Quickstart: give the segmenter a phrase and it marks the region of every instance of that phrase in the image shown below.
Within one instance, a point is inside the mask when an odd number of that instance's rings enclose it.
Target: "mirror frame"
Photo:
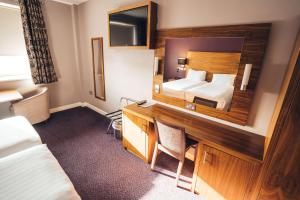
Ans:
[[[155,59],[153,70],[152,99],[160,102],[185,109],[191,111],[234,123],[241,125],[247,125],[252,102],[253,102],[256,87],[263,64],[265,52],[267,46],[272,23],[262,23],[260,24],[253,24],[231,25],[222,26],[200,27],[179,28],[163,29],[157,30],[156,37],[156,45],[154,55]],[[227,112],[220,111],[206,106],[196,105],[190,109],[186,107],[184,100],[181,100],[163,95],[160,93],[161,85],[163,82],[165,55],[165,51],[166,39],[173,38],[192,38],[195,37],[244,37],[244,44],[241,53],[241,58],[235,82],[235,87],[231,105],[231,110]],[[246,64],[253,64],[252,70],[247,88],[245,91],[241,91],[240,89]]]
[[[106,101],[105,81],[104,64],[103,44],[103,37],[93,37],[95,38],[91,38],[92,56],[92,62],[93,72],[94,90],[94,97],[101,100]],[[102,56],[102,58],[100,62],[102,70],[103,79],[102,83],[103,97],[101,97],[97,96],[96,89],[95,70],[95,62],[94,49],[93,42],[95,41],[99,41],[99,49],[100,53]]]

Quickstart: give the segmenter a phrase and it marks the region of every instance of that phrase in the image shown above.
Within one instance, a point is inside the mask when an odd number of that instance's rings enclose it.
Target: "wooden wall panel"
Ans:
[[[258,182],[253,193],[252,200],[276,199],[281,200],[296,200],[300,199],[300,32],[299,32],[286,74],[276,105],[275,109],[268,131],[265,147],[266,153],[261,173],[259,177]]]
[[[298,57],[298,61],[295,70],[292,85],[289,89],[281,113],[282,113],[277,124],[275,132],[270,144],[274,147],[274,152],[270,158],[270,162],[265,163],[269,165],[264,172],[266,176],[263,180],[261,191],[258,199],[275,199],[298,200],[300,199],[300,131],[300,57]]]
[[[247,125],[248,116],[251,106],[259,76],[262,67],[264,56],[268,41],[269,34],[271,27],[271,23],[264,23],[260,24],[236,25],[226,26],[204,27],[178,28],[172,29],[161,29],[156,32],[156,37],[155,56],[160,57],[161,59],[161,66],[160,74],[163,74],[164,62],[165,40],[169,38],[205,37],[244,37],[244,45],[241,54],[241,60],[236,79],[234,92],[232,100],[232,104],[229,112],[221,112],[212,110],[208,115],[212,116],[235,123],[243,125]],[[245,64],[252,63],[253,65],[250,80],[246,91],[241,91],[239,90],[242,80]],[[153,99],[159,100],[163,100],[163,95],[158,95],[153,93]],[[201,109],[199,109],[201,113]]]
[[[206,71],[206,81],[211,81],[214,73],[234,74],[235,75],[237,74],[240,60],[240,53],[234,53],[212,52],[206,52],[188,51],[187,54],[188,63],[186,66],[187,71],[188,69],[201,70]]]

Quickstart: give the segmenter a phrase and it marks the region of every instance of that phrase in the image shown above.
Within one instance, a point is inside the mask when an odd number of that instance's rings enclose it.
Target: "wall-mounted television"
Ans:
[[[156,25],[157,11],[157,6],[154,2],[145,2],[122,8],[109,12],[108,18],[109,20],[109,47],[135,47],[150,48],[154,48],[154,38]]]

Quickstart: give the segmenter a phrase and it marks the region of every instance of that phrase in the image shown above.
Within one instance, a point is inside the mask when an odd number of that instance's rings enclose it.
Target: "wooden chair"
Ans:
[[[154,123],[156,136],[155,146],[152,160],[151,165],[151,170],[154,170],[154,166],[157,158],[158,153],[161,151],[179,160],[179,164],[177,169],[176,180],[176,186],[178,186],[178,184],[182,169],[184,163],[186,151],[194,144],[187,142],[187,141],[185,133],[184,128],[174,126],[160,120],[155,119]]]

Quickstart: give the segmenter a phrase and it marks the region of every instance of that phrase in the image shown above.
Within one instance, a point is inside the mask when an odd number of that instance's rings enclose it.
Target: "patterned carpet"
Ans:
[[[87,108],[78,107],[70,110],[60,112],[53,114],[47,123],[42,123],[34,126],[42,138],[43,143],[46,143],[51,151],[57,159],[73,183],[77,191],[83,200],[112,199],[124,200],[145,199],[161,199],[165,200],[170,199],[174,200],[193,199],[199,199],[199,196],[193,194],[184,188],[189,188],[193,170],[193,163],[187,160],[184,165],[183,174],[183,181],[180,181],[181,188],[176,188],[174,178],[178,163],[176,160],[162,153],[158,156],[157,163],[157,172],[152,172],[149,165],[145,163],[140,159],[125,150],[122,146],[121,142],[117,140],[111,135],[105,134],[109,121],[101,115]]]

